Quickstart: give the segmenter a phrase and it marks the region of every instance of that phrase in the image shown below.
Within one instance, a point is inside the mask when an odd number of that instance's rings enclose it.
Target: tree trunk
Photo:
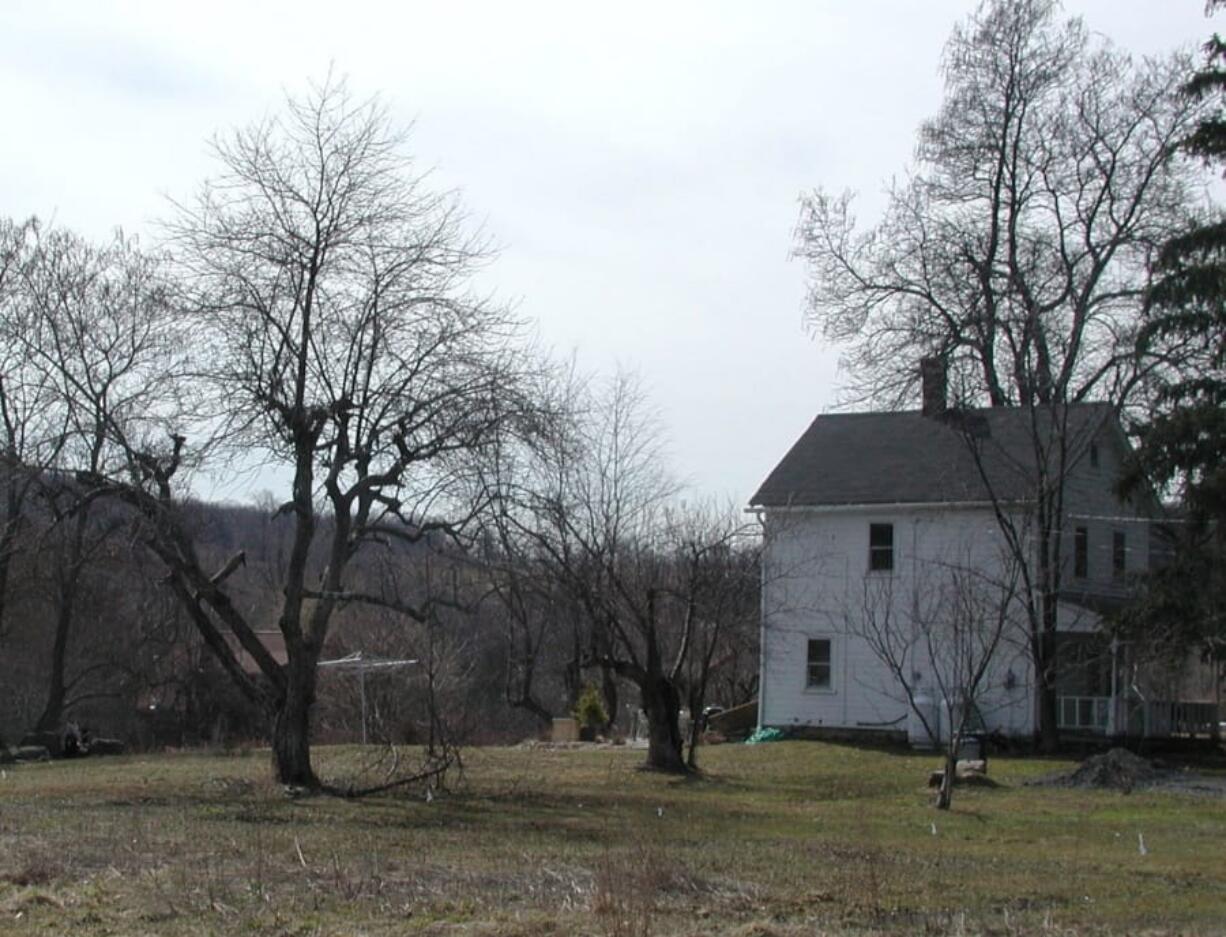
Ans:
[[[67,557],[61,558],[63,565],[59,572],[60,581],[57,599],[56,626],[51,658],[47,697],[43,712],[37,723],[36,732],[58,732],[63,718],[67,690],[66,679],[67,650],[74,624],[76,599],[84,560],[86,527],[88,523],[88,510],[82,509],[76,516]]]
[[[583,685],[582,665],[581,663],[583,656],[580,644],[580,639],[578,630],[572,630],[572,653],[563,670],[563,681],[567,699],[566,711],[573,710],[576,704]]]
[[[272,747],[275,775],[279,783],[315,790],[321,785],[312,768],[310,754],[310,717],[315,688],[315,659],[300,652],[291,654],[291,659],[286,668],[287,676],[286,692],[273,715]]]
[[[936,804],[936,808],[942,810],[948,810],[952,803],[953,788],[956,776],[958,743],[955,738],[950,741],[945,753],[945,764]]]
[[[617,679],[613,668],[608,666],[602,666],[602,694],[606,717],[606,724],[600,728],[607,736],[611,733],[618,717],[619,711],[619,699]]]
[[[1042,630],[1039,640],[1039,658],[1036,662],[1036,678],[1038,697],[1038,740],[1040,753],[1057,754],[1059,747],[1058,716],[1056,627],[1057,604],[1055,595],[1045,595],[1043,599],[1042,618]]]
[[[647,719],[649,742],[646,769],[685,775],[689,771],[683,758],[682,749],[682,739],[679,725],[680,695],[674,683],[662,675],[648,675],[640,686],[641,704]]]
[[[1214,684],[1214,696],[1215,704],[1211,726],[1211,739],[1215,746],[1222,742],[1222,730],[1223,706],[1222,686],[1226,664],[1214,658],[1213,662]],[[1217,653],[1221,653],[1220,648],[1214,648]]]
[[[16,513],[15,499],[10,495],[8,499],[8,513],[5,521],[0,530],[0,641],[5,637],[6,613],[8,602],[10,577],[19,527],[20,519]]]
[[[704,707],[711,664],[711,657],[709,653],[705,658],[699,679],[690,685],[687,702],[691,715],[690,730],[687,749],[686,762],[690,770],[697,770],[696,751],[703,732],[707,728]]]
[[[696,758],[696,751],[703,728],[703,720],[704,722],[701,690],[692,689],[688,696],[687,702],[691,716],[689,731],[689,736],[686,747],[686,766],[692,771],[697,769]]]
[[[62,721],[66,694],[65,671],[67,646],[71,617],[62,607],[57,617],[56,632],[53,646],[46,699],[43,710],[35,726],[35,732],[58,732]]]
[[[1211,725],[1211,739],[1215,746],[1222,742],[1223,699],[1222,694],[1223,678],[1226,674],[1226,631],[1222,631],[1219,624],[1219,632],[1210,645],[1210,662],[1213,669],[1215,705]],[[1210,602],[1209,607],[1213,621],[1223,622],[1223,599],[1226,595],[1226,577],[1223,565],[1226,560],[1226,525],[1219,518],[1214,533],[1216,560],[1211,567],[1214,574],[1209,585]]]

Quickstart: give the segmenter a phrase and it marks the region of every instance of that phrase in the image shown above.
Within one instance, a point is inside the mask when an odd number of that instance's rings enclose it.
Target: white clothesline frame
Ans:
[[[361,703],[362,729],[362,745],[368,744],[366,677],[367,673],[373,671],[402,669],[419,663],[419,659],[366,659],[362,651],[356,651],[342,658],[319,662],[316,666],[341,671],[357,672],[359,676]]]

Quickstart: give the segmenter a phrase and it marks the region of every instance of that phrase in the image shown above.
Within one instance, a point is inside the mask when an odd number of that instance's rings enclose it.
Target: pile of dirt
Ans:
[[[1089,757],[1073,770],[1050,775],[1037,780],[1033,783],[1051,786],[1108,789],[1113,789],[1128,792],[1136,788],[1148,787],[1168,780],[1173,773],[1160,763],[1142,757],[1122,748],[1113,748],[1105,753]]]

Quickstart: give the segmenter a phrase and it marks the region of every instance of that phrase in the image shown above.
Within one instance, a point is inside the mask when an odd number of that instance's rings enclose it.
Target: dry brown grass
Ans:
[[[641,754],[617,749],[556,751],[534,748],[469,751],[464,783],[428,802],[416,794],[364,800],[291,799],[267,780],[267,760],[189,754],[33,765],[10,772],[0,786],[0,927],[41,934],[296,935],[470,934],[497,937],[544,934],[626,937],[715,934],[731,937],[787,937],[831,933],[935,934],[1226,933],[1226,865],[1217,858],[1226,835],[1226,803],[1188,796],[1028,788],[1019,782],[1061,764],[1021,760],[992,762],[999,788],[961,791],[949,815],[933,812],[924,783],[931,758],[809,743],[762,746],[719,746],[705,752],[706,778],[685,782],[635,771]],[[357,756],[348,749],[321,751],[322,771],[338,774]],[[1138,854],[1136,832],[1143,832],[1150,852]]]

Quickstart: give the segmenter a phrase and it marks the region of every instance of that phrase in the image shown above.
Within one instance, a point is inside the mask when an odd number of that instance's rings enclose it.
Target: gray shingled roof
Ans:
[[[756,506],[873,504],[984,501],[990,497],[976,464],[968,436],[973,438],[995,495],[1002,500],[1025,500],[1033,497],[1035,471],[1034,438],[1050,445],[1057,435],[1049,431],[1053,423],[1051,412],[1017,407],[951,411],[939,418],[925,416],[918,411],[821,415],[817,417],[762,484],[749,503]],[[1067,407],[1066,434],[1074,458],[1086,451],[1090,438],[1114,418],[1109,404],[1080,404]],[[1058,410],[1056,423],[1065,412]]]

